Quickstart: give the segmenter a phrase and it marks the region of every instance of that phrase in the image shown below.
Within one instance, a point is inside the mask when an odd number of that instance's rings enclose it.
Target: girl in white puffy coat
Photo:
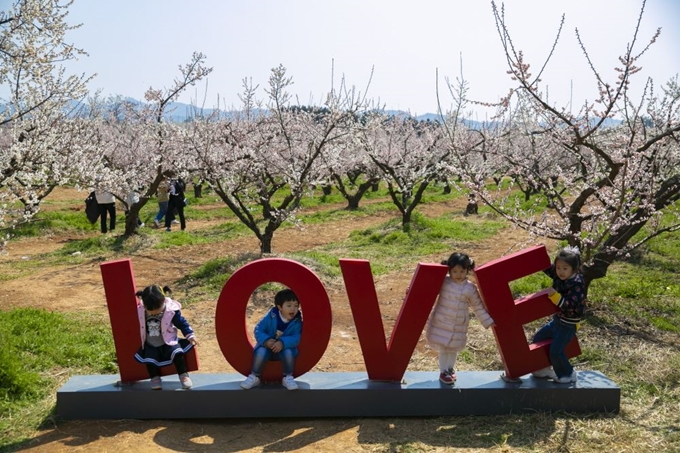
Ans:
[[[474,261],[466,253],[453,253],[447,260],[440,263],[449,267],[449,275],[445,277],[437,301],[429,318],[426,330],[426,338],[430,346],[438,351],[440,371],[440,381],[446,384],[453,384],[456,379],[454,368],[458,354],[466,345],[469,322],[469,307],[473,309],[481,324],[487,329],[495,323],[486,310],[480,296],[476,285],[468,280],[468,273],[474,269]]]

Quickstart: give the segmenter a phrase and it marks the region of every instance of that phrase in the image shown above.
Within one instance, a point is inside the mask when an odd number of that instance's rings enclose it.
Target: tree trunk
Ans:
[[[402,214],[402,231],[405,233],[410,233],[411,229],[411,217],[412,211],[410,210],[405,210]]]
[[[200,184],[194,184],[193,188],[194,190],[194,197],[197,198],[202,198],[202,190],[203,186],[202,183],[198,183]]]
[[[124,236],[128,237],[137,232],[138,225],[137,222],[141,210],[145,205],[149,199],[140,196],[140,201],[132,205],[129,210],[125,218],[125,229]]]
[[[136,209],[130,209],[125,216],[125,226],[124,237],[128,237],[136,233],[137,227],[137,220],[139,213],[140,209],[138,208]],[[132,205],[135,206],[137,205]]]
[[[356,193],[356,194],[352,195],[348,195],[344,198],[346,198],[348,202],[346,209],[347,210],[351,211],[358,210],[359,206],[359,203],[361,199],[363,194]]]
[[[359,185],[357,190],[354,195],[344,192],[343,194],[345,198],[348,202],[346,209],[351,211],[359,209],[359,203],[365,193],[373,186],[374,182],[372,181],[368,181]]]
[[[260,238],[260,244],[261,254],[268,254],[272,253],[273,232],[265,232]]]

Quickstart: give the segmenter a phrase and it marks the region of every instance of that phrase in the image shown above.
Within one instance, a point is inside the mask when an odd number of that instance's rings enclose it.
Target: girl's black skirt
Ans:
[[[172,364],[177,354],[183,354],[189,351],[193,346],[187,339],[179,339],[178,344],[173,346],[165,345],[159,347],[155,347],[147,344],[138,350],[134,357],[138,362],[146,364],[152,364],[160,367]]]

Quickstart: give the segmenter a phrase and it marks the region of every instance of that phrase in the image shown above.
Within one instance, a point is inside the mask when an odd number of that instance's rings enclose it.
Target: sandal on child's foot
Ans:
[[[183,389],[188,389],[192,388],[193,384],[192,381],[189,376],[188,373],[184,373],[179,376],[181,384]]]
[[[154,390],[161,390],[162,388],[162,381],[160,376],[156,376],[156,377],[151,378],[151,389]]]
[[[440,373],[439,380],[443,383],[448,385],[452,385],[456,380],[456,376],[454,371],[451,368]]]
[[[553,379],[553,380],[557,379],[557,376],[551,366],[544,368],[535,371],[531,373],[533,377],[543,379]]]

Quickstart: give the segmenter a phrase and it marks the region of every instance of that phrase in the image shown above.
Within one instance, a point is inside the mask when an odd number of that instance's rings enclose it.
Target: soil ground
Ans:
[[[284,419],[280,420],[168,420],[65,421],[43,429],[21,451],[39,452],[108,451],[130,450],[135,452],[158,451],[288,451],[309,452],[330,451],[384,451],[392,443],[420,440],[440,428],[441,422],[430,419]],[[0,289],[0,306],[4,309],[23,306],[38,307],[67,312],[88,310],[102,313],[102,321],[108,322],[105,298],[99,268],[100,260],[90,260],[77,265],[67,265],[45,268],[24,277],[2,282]],[[183,246],[179,252],[175,249],[145,249],[131,257],[136,283],[141,286],[155,282],[171,285],[210,259],[247,253],[255,253],[260,249],[254,235],[207,245]],[[342,281],[324,283],[332,300],[333,326],[329,347],[314,371],[365,371]],[[346,239],[351,232],[377,225],[399,214],[393,213],[279,231],[274,236],[273,249],[276,254],[305,250]],[[183,312],[199,336],[200,373],[234,373],[221,353],[214,332],[215,299],[190,304]],[[83,236],[56,234],[11,242],[0,258],[0,271],[7,272],[16,263],[56,249]],[[380,276],[375,282],[386,332],[390,332],[412,274],[412,270]],[[480,265],[525,245],[526,236],[520,231],[508,227],[489,240],[478,242],[466,250]],[[428,216],[436,216],[446,212],[464,212],[466,199],[453,199],[448,202],[420,206],[417,210]],[[421,339],[410,370],[436,370],[436,356]],[[57,188],[48,200],[73,201],[69,209],[82,210],[81,193]],[[493,345],[493,336],[478,325],[472,325],[469,346]],[[215,223],[187,219],[187,231],[197,231]],[[439,262],[447,256],[422,257],[422,262]],[[447,450],[447,446],[431,444],[431,451]],[[252,325],[261,314],[257,309],[248,323]],[[100,234],[94,226],[90,235]],[[181,294],[174,294],[174,298],[182,300]]]

